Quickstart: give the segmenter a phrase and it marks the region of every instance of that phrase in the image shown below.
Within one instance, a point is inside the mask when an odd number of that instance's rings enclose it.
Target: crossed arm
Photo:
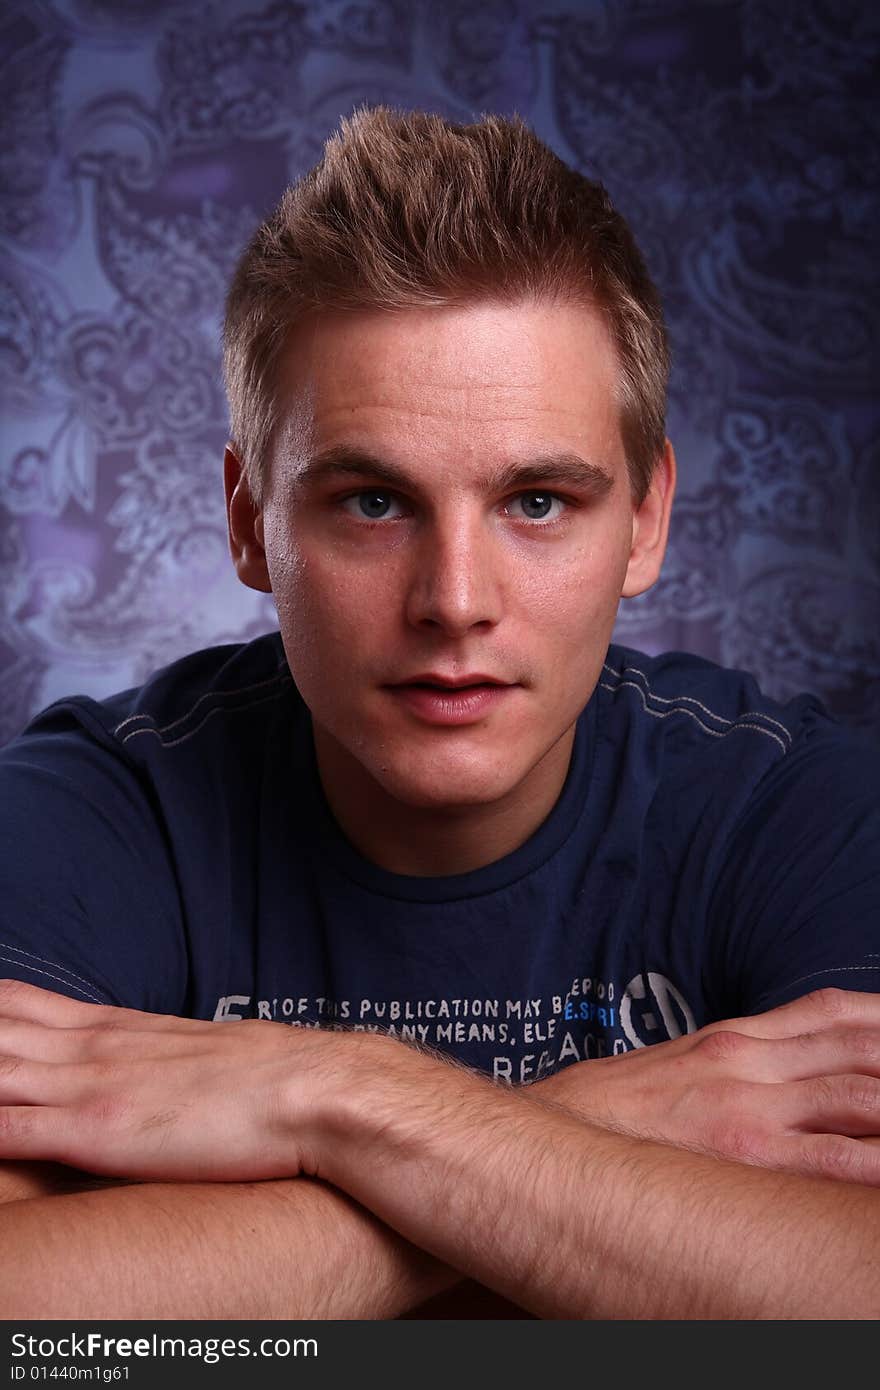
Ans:
[[[826,990],[761,1016],[712,1025],[698,1034],[603,1062],[584,1062],[517,1092],[383,1036],[296,1029],[264,1022],[222,1025],[85,1005],[12,982],[0,990],[0,1156],[17,1163],[54,1163],[124,1181],[122,1186],[53,1196],[34,1167],[10,1171],[0,1228],[6,1258],[0,1282],[5,1317],[393,1317],[466,1276],[541,1318],[880,1317],[880,998]]]

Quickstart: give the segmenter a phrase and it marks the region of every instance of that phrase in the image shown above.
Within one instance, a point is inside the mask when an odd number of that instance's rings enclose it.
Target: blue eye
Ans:
[[[363,514],[370,519],[380,519],[388,512],[390,501],[386,494],[375,492],[365,492],[358,495],[358,504]]]
[[[372,521],[379,521],[396,517],[399,513],[399,507],[391,493],[377,489],[366,489],[345,499],[342,504],[345,510],[356,519],[364,519]],[[398,511],[393,511],[396,506]]]
[[[547,520],[554,521],[561,515],[564,504],[561,500],[553,494],[537,491],[520,494],[514,501],[520,507],[522,516],[529,520],[538,522]]]
[[[524,512],[531,519],[543,519],[549,513],[553,500],[549,495],[540,493],[525,494],[521,500]]]

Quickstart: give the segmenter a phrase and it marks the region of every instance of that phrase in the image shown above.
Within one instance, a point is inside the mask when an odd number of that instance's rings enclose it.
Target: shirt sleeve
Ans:
[[[83,1001],[117,1005],[158,1012],[183,1013],[185,1008],[187,963],[173,864],[148,787],[122,753],[95,739],[67,713],[44,717],[0,752],[0,973]]]
[[[713,897],[710,919],[723,928],[717,936],[723,954],[715,969],[732,985],[727,1016],[759,1013],[828,985],[854,991],[880,992],[880,745],[838,726],[805,738],[765,777],[733,837]]]

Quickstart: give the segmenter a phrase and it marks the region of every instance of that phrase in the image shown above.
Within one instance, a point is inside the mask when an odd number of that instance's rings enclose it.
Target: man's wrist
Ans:
[[[292,1147],[299,1152],[305,1172],[344,1188],[341,1177],[357,1160],[358,1153],[367,1153],[381,1134],[389,1141],[402,1107],[417,1094],[416,1088],[430,1083],[432,1061],[421,1057],[414,1049],[384,1034],[336,1030],[319,1033],[320,1043],[308,1089],[304,1093],[302,1071],[287,1076],[282,1084],[282,1112]],[[439,1060],[432,1065],[443,1066]]]
[[[429,1121],[434,1130],[448,1102],[450,1123],[471,1091],[478,1096],[493,1088],[492,1083],[466,1068],[382,1034],[335,1034],[337,1044],[324,1058],[321,1084],[316,1087],[309,1125],[309,1144],[320,1177],[346,1190],[359,1163],[382,1154],[388,1157],[410,1155]]]

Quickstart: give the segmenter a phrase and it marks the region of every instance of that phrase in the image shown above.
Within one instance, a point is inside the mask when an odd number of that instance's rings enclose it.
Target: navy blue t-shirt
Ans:
[[[624,1051],[697,1029],[710,1021],[763,1010],[824,985],[880,991],[880,749],[837,722],[808,694],[780,706],[763,695],[752,677],[679,652],[653,658],[612,645],[597,688],[580,718],[568,777],[553,812],[525,844],[501,860],[466,874],[435,879],[394,875],[364,860],[334,823],[317,776],[309,714],[291,678],[277,633],[247,644],[200,651],[156,673],[144,686],[99,702],[81,696],[56,702],[0,753],[0,968],[3,973],[80,999],[208,1019],[260,1017],[293,1023],[387,1030],[441,1050],[494,1076],[525,1082],[569,1062]]]

